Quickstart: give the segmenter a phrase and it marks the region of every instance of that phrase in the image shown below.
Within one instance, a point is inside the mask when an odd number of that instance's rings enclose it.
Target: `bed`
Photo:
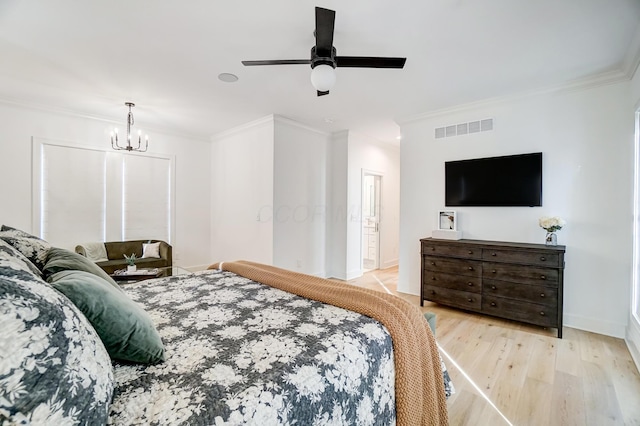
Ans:
[[[212,265],[211,269],[188,275],[148,280],[114,289],[103,277],[84,271],[61,270],[60,263],[71,265],[74,253],[63,251],[32,240],[31,245],[5,244],[0,231],[0,424],[37,424],[44,419],[66,424],[311,425],[447,424],[446,398],[453,390],[427,323],[418,310],[397,297],[251,262],[235,262]],[[163,348],[159,359],[143,363],[113,358],[111,341],[105,340],[90,314],[58,285],[73,278],[74,285],[95,289],[102,285],[107,293],[126,299],[149,318]],[[117,322],[119,315],[110,314],[111,322]],[[62,255],[66,263],[52,261]]]

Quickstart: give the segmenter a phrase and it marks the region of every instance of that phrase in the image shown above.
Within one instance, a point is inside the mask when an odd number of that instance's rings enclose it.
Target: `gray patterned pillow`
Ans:
[[[0,424],[106,424],[108,416],[109,407],[113,392],[113,372],[110,359],[101,341],[87,320],[67,298],[23,268],[14,269],[9,264],[11,260],[6,252],[0,250]]]
[[[0,238],[0,267],[7,267],[16,270],[30,272],[38,277],[42,277],[42,273],[20,252],[15,248]]]
[[[46,256],[48,251],[51,246],[48,242],[41,239],[26,232],[4,225],[0,229],[0,239],[4,240],[18,250],[36,266],[41,272],[46,260]]]

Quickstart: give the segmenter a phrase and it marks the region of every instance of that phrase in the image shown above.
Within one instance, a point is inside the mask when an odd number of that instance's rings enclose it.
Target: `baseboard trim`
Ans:
[[[330,279],[334,279],[344,281],[346,281],[346,277],[338,273],[333,272],[329,272],[326,278]]]
[[[197,265],[191,266],[187,266],[175,265],[173,266],[178,266],[191,272],[196,272],[206,270],[210,265],[211,267],[211,263],[209,264]]]
[[[627,327],[627,332],[625,337],[625,341],[633,359],[637,369],[640,371],[640,325],[632,316]]]
[[[353,269],[355,270],[347,271],[346,277],[346,281],[361,277],[363,274],[362,269]]]
[[[593,317],[588,317],[564,313],[563,324],[565,326],[581,330],[609,336],[624,339],[627,326],[624,324],[602,320],[601,318]]]
[[[399,262],[399,260],[398,258],[383,262],[380,269],[385,269],[393,267],[398,266]]]

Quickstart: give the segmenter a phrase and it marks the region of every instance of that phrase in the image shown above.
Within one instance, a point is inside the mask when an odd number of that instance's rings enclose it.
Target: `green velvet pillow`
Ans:
[[[49,282],[49,276],[58,272],[72,270],[78,270],[90,273],[105,280],[120,292],[124,292],[120,287],[104,270],[88,259],[81,255],[62,248],[53,247],[49,249],[43,271],[45,277]]]
[[[85,271],[62,271],[51,275],[48,279],[52,286],[70,299],[83,313],[92,325],[101,339],[111,358],[136,363],[154,364],[165,360],[163,343],[149,315],[123,291],[117,291],[103,279]]]

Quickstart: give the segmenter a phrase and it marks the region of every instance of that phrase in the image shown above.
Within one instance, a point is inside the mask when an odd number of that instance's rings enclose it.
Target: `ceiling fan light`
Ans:
[[[335,69],[330,65],[325,64],[321,64],[316,66],[312,69],[311,76],[311,81],[314,88],[319,91],[323,92],[328,91],[332,88],[335,83],[336,79]]]

